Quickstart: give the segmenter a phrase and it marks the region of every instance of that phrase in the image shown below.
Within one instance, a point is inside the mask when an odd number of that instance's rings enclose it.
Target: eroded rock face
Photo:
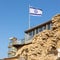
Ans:
[[[57,49],[60,48],[60,14],[57,15],[52,18],[53,27],[52,25],[52,30],[44,30],[44,31],[37,34],[33,37],[32,42],[31,44],[23,46],[22,48],[17,51],[16,56],[20,55],[18,56],[21,57],[21,56],[26,60],[56,60],[58,57],[58,53]]]

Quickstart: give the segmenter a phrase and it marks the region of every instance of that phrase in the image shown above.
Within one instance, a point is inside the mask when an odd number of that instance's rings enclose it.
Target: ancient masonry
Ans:
[[[52,30],[45,30],[37,34],[32,38],[32,42],[29,44],[23,46],[19,48],[17,52],[16,53],[15,57],[9,58],[5,58],[5,60],[60,60],[60,54],[59,56],[60,52],[60,14],[57,14],[59,15],[55,15],[52,19],[52,21],[53,27],[52,25]]]

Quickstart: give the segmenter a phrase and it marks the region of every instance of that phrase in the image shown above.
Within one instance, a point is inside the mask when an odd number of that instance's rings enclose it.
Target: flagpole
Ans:
[[[30,10],[29,12],[29,30],[30,28]],[[30,9],[30,4],[29,6],[29,11]]]

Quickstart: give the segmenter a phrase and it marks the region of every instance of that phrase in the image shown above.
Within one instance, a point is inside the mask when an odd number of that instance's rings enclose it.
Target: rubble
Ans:
[[[60,14],[57,15],[52,18],[52,24],[54,25],[52,26],[52,30],[45,30],[37,34],[33,37],[32,42],[31,44],[25,45],[22,47],[17,51],[15,56],[18,56],[18,59],[20,59],[20,60],[60,60],[60,55],[59,55],[60,54],[60,52],[57,50],[60,49]],[[59,56],[58,55],[59,55]],[[22,57],[22,58],[21,58]]]

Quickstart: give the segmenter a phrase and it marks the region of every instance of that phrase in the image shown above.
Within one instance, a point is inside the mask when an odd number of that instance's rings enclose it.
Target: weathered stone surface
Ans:
[[[22,48],[17,51],[16,56],[20,55],[18,56],[23,56],[25,60],[56,60],[58,57],[58,53],[57,49],[60,48],[60,14],[57,15],[52,18],[53,27],[52,25],[52,30],[44,30],[44,31],[37,34],[33,37],[32,42],[31,44],[23,46]]]

